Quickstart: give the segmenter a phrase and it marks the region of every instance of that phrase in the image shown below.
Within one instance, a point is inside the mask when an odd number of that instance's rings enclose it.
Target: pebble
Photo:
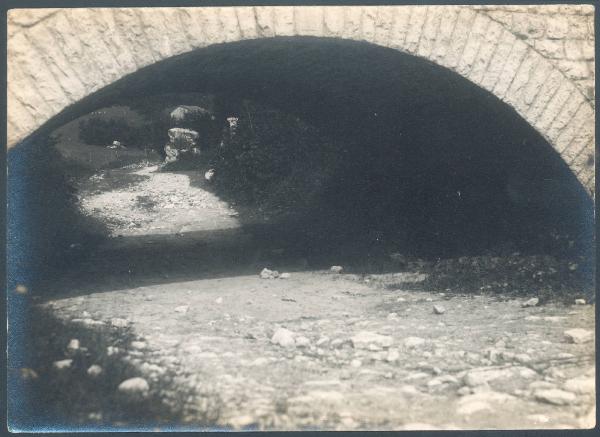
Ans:
[[[323,336],[325,337],[321,337],[318,341],[317,339],[316,346],[318,347],[322,346],[328,343],[329,343],[330,340],[329,337]]]
[[[546,390],[536,390],[534,393],[534,397],[538,400],[556,405],[567,405],[571,404],[575,401],[576,397],[573,393],[565,391],[558,389],[548,389]]]
[[[358,359],[355,359],[351,361],[350,365],[355,368],[361,367],[362,365],[362,361]]]
[[[527,379],[536,377],[539,374],[533,370],[527,367],[522,367],[519,371],[519,375],[522,379],[523,378]]]
[[[293,332],[287,329],[283,328],[278,328],[275,332],[271,339],[271,343],[276,344],[283,347],[290,347],[295,345],[294,334]]]
[[[330,267],[330,272],[334,273],[338,273],[338,274],[343,272],[343,268],[344,267],[335,265]]]
[[[426,342],[425,339],[418,337],[411,336],[404,339],[403,344],[406,348],[413,348],[422,345]]]
[[[300,336],[295,339],[295,344],[296,346],[301,348],[310,346],[310,341],[307,337],[303,336]]]
[[[123,394],[130,396],[134,396],[145,397],[148,395],[149,387],[149,383],[143,378],[139,377],[135,377],[126,380],[122,382],[118,387],[118,391]]]
[[[110,356],[117,354],[120,352],[119,348],[117,347],[112,346],[108,346],[107,349],[107,355]]]
[[[87,374],[92,377],[94,378],[99,376],[103,371],[102,367],[96,364],[92,365],[87,369]]]
[[[330,346],[335,349],[339,349],[343,347],[345,345],[349,345],[351,346],[352,344],[350,340],[346,340],[338,338],[331,341]]]
[[[221,297],[217,297],[219,298],[215,299],[215,303],[220,304],[224,303],[223,302],[223,298]]]
[[[463,386],[457,390],[457,394],[460,396],[465,396],[471,394],[472,394],[472,392],[471,388],[467,386]]]
[[[398,314],[394,312],[390,313],[389,313],[387,317],[387,320],[397,320],[398,318]]]
[[[396,362],[400,358],[400,354],[397,350],[393,349],[389,351],[385,359],[389,362]]]
[[[33,380],[38,378],[39,377],[38,373],[34,370],[30,368],[21,368],[20,371],[21,377],[25,380]]]
[[[529,390],[538,390],[555,389],[556,385],[550,382],[546,381],[535,381],[531,383],[528,385]]]
[[[516,354],[514,357],[515,360],[522,364],[530,363],[532,360],[532,358],[527,354]]]
[[[291,274],[286,272],[285,273],[281,273],[279,276],[280,279],[289,279],[291,276]]]
[[[588,342],[593,339],[593,331],[579,328],[568,330],[564,332],[565,337],[568,342],[578,344]]]
[[[472,394],[463,396],[458,403],[457,413],[465,415],[469,415],[478,411],[494,409],[491,404],[503,404],[517,399],[513,396],[505,393],[496,392],[491,390],[485,390]]]
[[[279,272],[275,270],[271,270],[267,268],[263,268],[263,269],[260,273],[260,278],[263,279],[274,279],[278,277],[279,277]]]
[[[131,348],[139,350],[144,349],[147,347],[147,343],[143,341],[135,341],[131,342]]]
[[[381,335],[373,332],[367,331],[361,331],[351,338],[354,347],[358,349],[368,349],[370,344],[371,345],[373,344],[379,347],[386,348],[390,347],[393,342],[392,336]]]
[[[586,300],[584,299],[575,299],[575,304],[578,305],[584,305],[586,304]]]
[[[120,318],[112,318],[111,321],[111,325],[118,328],[122,328],[127,327],[129,323],[126,319]]]
[[[532,414],[527,416],[527,418],[535,423],[544,424],[549,422],[550,420],[548,416],[541,414]]]
[[[490,381],[504,377],[510,378],[512,375],[511,369],[474,369],[467,372],[464,377],[463,380],[465,384],[471,387],[474,387],[487,384]]]
[[[67,346],[67,352],[69,356],[72,356],[77,353],[77,352],[80,348],[80,343],[78,339],[71,339]]]
[[[174,311],[178,313],[187,313],[188,309],[189,311],[189,306],[185,305],[180,306],[176,307]]]
[[[571,379],[567,380],[564,384],[564,389],[574,393],[583,394],[593,394],[595,391],[595,378],[578,377]]]
[[[404,394],[411,395],[415,395],[419,393],[415,386],[411,385],[405,385],[400,388],[400,392]]]
[[[53,364],[53,368],[57,370],[66,370],[71,368],[73,361],[72,359],[65,359],[63,360],[55,361]]]
[[[446,309],[441,305],[434,305],[433,308],[433,312],[436,314],[441,314],[445,313]]]
[[[521,306],[524,307],[532,307],[537,306],[539,302],[539,298],[535,297],[524,302]]]

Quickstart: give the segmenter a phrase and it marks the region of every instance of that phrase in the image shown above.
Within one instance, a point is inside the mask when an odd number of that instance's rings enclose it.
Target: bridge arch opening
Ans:
[[[577,250],[590,253],[593,230],[593,202],[555,150],[509,106],[456,73],[417,57],[368,43],[316,37],[279,37],[214,45],[162,61],[142,69],[85,98],[63,111],[40,129],[38,138],[61,124],[93,110],[112,105],[125,105],[149,95],[199,93],[217,96],[224,112],[244,118],[243,103],[249,101],[296,116],[332,142],[323,169],[331,169],[316,201],[295,224],[302,246],[318,253],[326,240],[334,254],[340,255],[340,241],[361,240],[371,249],[387,239],[400,247],[404,244],[421,257],[441,257],[483,252],[506,242],[515,250],[545,251],[545,243],[534,244],[540,232],[568,233]],[[44,173],[38,169],[47,165],[51,156],[35,136],[10,152],[15,176],[21,171],[34,180]],[[38,206],[47,189],[30,181],[34,193],[27,202]],[[49,225],[41,239],[54,234],[59,241],[65,232]],[[44,208],[54,208],[46,202]]]

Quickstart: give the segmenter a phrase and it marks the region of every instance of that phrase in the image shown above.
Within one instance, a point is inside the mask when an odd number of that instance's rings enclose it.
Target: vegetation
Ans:
[[[292,209],[297,213],[311,206],[321,192],[332,171],[331,160],[327,158],[333,150],[332,144],[322,137],[316,129],[292,115],[245,102],[239,117],[237,127],[233,133],[225,129],[222,145],[217,146],[210,161],[216,172],[215,184],[218,191],[228,197],[234,196],[239,203],[252,204],[276,214],[284,214]]]

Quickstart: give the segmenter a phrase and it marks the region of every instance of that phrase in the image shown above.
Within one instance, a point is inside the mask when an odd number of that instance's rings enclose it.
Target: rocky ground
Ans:
[[[556,264],[513,256],[533,281],[528,293],[512,292],[519,277],[489,278],[497,286],[452,287],[450,265],[490,266],[479,269],[478,281],[512,259],[467,258],[436,264],[400,260],[395,271],[365,274],[349,265],[341,269],[317,268],[298,258],[269,256],[269,266],[280,272],[260,275],[265,254],[255,254],[255,241],[238,223],[235,211],[201,186],[203,179],[188,172],[166,173],[149,166],[102,172],[82,185],[82,209],[108,223],[112,237],[80,267],[48,282],[45,294],[31,295],[38,332],[33,339],[37,357],[21,375],[63,411],[61,421],[69,426],[155,427],[304,430],[329,430],[589,428],[595,426],[595,305],[584,304],[582,290],[573,290],[572,300],[536,299],[539,268],[574,271],[569,263]]]

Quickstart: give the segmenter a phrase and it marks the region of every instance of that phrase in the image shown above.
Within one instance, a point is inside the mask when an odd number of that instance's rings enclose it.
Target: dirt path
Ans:
[[[190,174],[160,174],[148,168],[122,171],[135,176],[131,185],[102,189],[89,185],[83,208],[107,219],[115,217],[112,233],[126,238],[113,238],[89,264],[102,279],[96,288],[68,273],[56,287],[68,287],[70,296],[45,301],[40,307],[57,318],[84,331],[108,329],[130,331],[137,340],[111,353],[111,360],[124,360],[169,404],[178,405],[185,423],[192,427],[211,426],[244,429],[469,429],[578,428],[595,426],[595,394],[594,305],[548,305],[523,307],[524,300],[495,295],[460,295],[449,292],[410,290],[410,283],[424,280],[420,272],[401,272],[367,276],[298,268],[286,279],[261,279],[252,264],[220,272],[209,266],[217,252],[203,244],[210,230],[238,226],[228,206],[207,192],[190,183]],[[118,251],[138,242],[140,236],[155,241],[148,253],[168,242],[180,255],[179,267],[189,260],[190,266],[165,278],[158,268],[146,265],[146,271],[118,272],[111,265],[101,270],[108,250]],[[574,329],[585,330],[575,343],[565,332]],[[233,233],[224,237],[235,244],[240,235]],[[197,244],[193,256],[181,248]],[[83,346],[114,347],[109,342]],[[166,386],[164,374],[176,375]],[[187,239],[171,235],[184,230]],[[120,381],[104,381],[117,389]],[[404,283],[394,290],[385,285]]]

